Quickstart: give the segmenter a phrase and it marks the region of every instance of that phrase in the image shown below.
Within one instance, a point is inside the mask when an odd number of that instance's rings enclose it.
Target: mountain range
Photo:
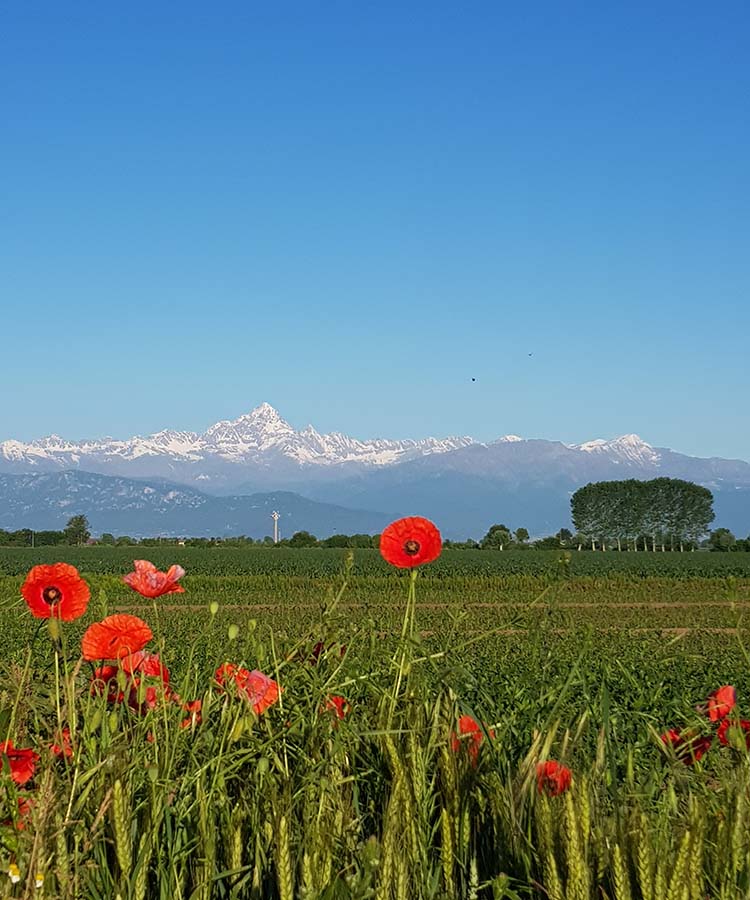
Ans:
[[[296,431],[271,405],[265,403],[234,420],[219,421],[202,433],[167,430],[145,437],[96,439],[74,442],[55,435],[27,443],[9,439],[0,446],[0,524],[12,516],[14,528],[27,525],[17,517],[44,515],[44,492],[50,492],[65,511],[86,513],[103,530],[117,532],[119,522],[129,534],[268,534],[268,522],[243,518],[249,509],[267,509],[257,495],[272,497],[269,503],[296,509],[288,524],[323,536],[338,531],[375,531],[391,516],[419,513],[435,519],[448,537],[481,536],[494,521],[528,528],[532,534],[550,533],[569,523],[569,497],[578,487],[590,481],[617,478],[680,477],[708,486],[714,493],[717,523],[743,534],[750,530],[750,464],[740,460],[694,457],[650,445],[635,434],[575,444],[505,435],[491,442],[480,442],[468,436],[416,440],[358,439],[339,433],[321,434],[311,426]],[[85,474],[105,476],[104,481],[81,476]],[[343,524],[347,510],[354,516]]]

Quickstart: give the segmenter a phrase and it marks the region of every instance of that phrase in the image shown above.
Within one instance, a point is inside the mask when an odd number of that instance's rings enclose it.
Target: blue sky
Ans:
[[[0,438],[30,439],[52,431],[71,437],[146,433],[165,427],[199,429],[268,400],[293,424],[368,436],[472,435],[485,440],[507,432],[572,441],[636,432],[652,443],[702,455],[750,457],[748,336],[750,268],[749,8],[746,3],[407,3],[334,3],[6,4],[0,13],[2,118],[0,201],[0,347]]]

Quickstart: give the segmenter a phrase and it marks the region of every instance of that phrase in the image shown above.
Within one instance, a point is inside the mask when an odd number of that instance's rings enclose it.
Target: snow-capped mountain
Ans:
[[[76,468],[119,474],[143,474],[149,467],[145,460],[153,461],[153,474],[179,475],[181,466],[206,462],[206,470],[184,480],[214,481],[216,465],[242,466],[284,460],[300,466],[334,466],[354,463],[364,466],[381,466],[432,453],[442,453],[474,443],[469,437],[415,440],[359,440],[340,433],[319,434],[311,424],[298,432],[268,403],[264,403],[236,420],[219,421],[202,433],[166,430],[146,437],[138,436],[123,440],[105,438],[75,443],[53,435],[25,444],[11,439],[0,443],[0,470],[19,472]],[[140,461],[136,467],[127,465]]]
[[[644,441],[636,434],[629,434],[610,440],[597,439],[576,445],[568,445],[572,449],[580,450],[588,453],[606,456],[614,462],[624,461],[629,464],[644,465],[657,465],[661,457],[661,453],[649,444]]]
[[[131,479],[158,479],[198,489],[202,495],[245,495],[273,491],[292,491],[319,502],[395,515],[419,513],[435,518],[449,537],[480,536],[493,521],[525,526],[534,534],[549,533],[569,523],[569,497],[574,490],[590,481],[631,478],[678,477],[705,485],[715,492],[717,523],[747,533],[750,529],[750,463],[737,460],[695,458],[649,444],[634,434],[571,445],[509,434],[484,444],[469,437],[414,440],[358,439],[339,433],[321,434],[311,426],[297,431],[266,403],[237,419],[218,422],[202,433],[170,430],[124,440],[108,438],[73,442],[55,435],[25,444],[11,439],[0,444],[0,473],[21,474],[75,471]]]

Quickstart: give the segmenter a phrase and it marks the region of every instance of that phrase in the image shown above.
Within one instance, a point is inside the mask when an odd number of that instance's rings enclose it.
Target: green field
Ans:
[[[162,569],[173,563],[181,564],[191,575],[288,575],[331,576],[338,573],[348,552],[354,553],[356,574],[395,575],[376,549],[343,550],[325,549],[186,547],[58,547],[0,548],[0,574],[23,575],[33,564],[66,561],[87,573],[117,574],[125,571],[135,558],[146,557]],[[543,575],[555,577],[562,571],[577,576],[604,576],[621,573],[642,577],[665,575],[681,579],[696,577],[750,577],[750,553],[668,552],[612,552],[523,550],[519,551],[456,550],[446,549],[425,575],[427,579],[452,578],[456,576]]]
[[[750,763],[744,750],[715,746],[703,759],[689,766],[666,754],[658,736],[670,727],[708,735],[713,728],[696,706],[722,683],[736,686],[742,715],[750,715],[750,563],[745,554],[671,554],[448,551],[418,574],[412,636],[401,642],[409,577],[385,565],[377,551],[357,550],[348,566],[346,550],[131,548],[0,550],[0,655],[4,687],[0,696],[0,724],[17,746],[44,747],[53,737],[56,722],[75,725],[76,754],[68,763],[42,758],[31,789],[18,790],[3,776],[6,825],[0,827],[5,866],[17,862],[25,877],[6,896],[24,896],[36,867],[46,871],[45,897],[304,898],[555,898],[559,900],[695,900],[750,897]],[[79,640],[87,625],[117,611],[146,619],[180,698],[203,700],[203,724],[180,730],[182,713],[173,701],[143,714],[89,694],[90,663],[78,663]],[[30,616],[19,590],[29,565],[61,559],[79,565],[93,591],[87,614],[64,628],[62,655],[56,658],[46,627]],[[223,662],[242,663],[271,675],[284,687],[280,702],[258,718],[218,691],[212,673]],[[135,556],[146,555],[162,568],[179,561],[186,569],[185,592],[147,601],[121,583]],[[560,798],[541,797],[534,788],[534,765],[553,757],[573,770],[573,788]],[[477,766],[449,740],[459,714],[470,714],[487,728]],[[345,720],[333,723],[324,706],[331,694],[345,696],[352,708]],[[34,805],[29,826],[17,831],[13,804],[33,791]],[[314,666],[311,649],[320,640],[327,648]]]
[[[656,719],[663,708],[682,710],[685,696],[703,696],[716,681],[730,681],[750,697],[750,668],[743,643],[750,642],[750,575],[740,575],[750,567],[750,554],[579,553],[562,563],[560,553],[540,551],[515,552],[448,551],[420,574],[417,587],[417,640],[424,654],[441,653],[439,666],[427,666],[435,683],[448,684],[474,703],[481,701],[492,719],[516,697],[538,695],[521,717],[527,729],[547,712],[537,681],[557,682],[575,665],[582,692],[606,682],[605,672],[616,671],[610,691],[628,716],[635,709]],[[68,628],[73,640],[91,623],[108,613],[126,612],[142,616],[157,626],[172,670],[185,675],[188,660],[181,647],[190,642],[190,665],[210,673],[226,654],[226,628],[235,623],[239,632],[232,649],[238,659],[268,665],[268,639],[272,633],[279,655],[294,651],[299,641],[334,640],[347,645],[349,661],[391,652],[401,626],[406,587],[403,574],[386,565],[377,551],[357,550],[333,617],[325,609],[343,581],[347,551],[327,550],[177,548],[147,553],[163,569],[174,560],[186,567],[185,593],[160,598],[155,606],[124,585],[119,574],[131,569],[135,548],[44,548],[0,551],[0,582],[0,605],[5,623],[0,639],[4,661],[20,663],[38,628],[20,598],[20,585],[30,564],[61,559],[79,565],[93,588],[88,615]],[[573,692],[563,705],[568,717],[580,714],[592,698]],[[43,634],[36,639],[37,652],[51,653]],[[642,683],[659,684],[654,694],[644,697]]]

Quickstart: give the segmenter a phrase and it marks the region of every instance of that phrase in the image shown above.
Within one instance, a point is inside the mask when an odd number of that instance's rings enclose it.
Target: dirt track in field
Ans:
[[[487,608],[524,610],[532,607],[538,610],[585,609],[682,609],[707,608],[750,609],[750,602],[712,601],[703,601],[698,600],[690,602],[681,601],[635,602],[595,602],[543,603],[535,604],[531,601],[510,603],[506,602],[472,602],[459,604],[461,610]],[[320,603],[256,603],[234,604],[220,603],[220,610],[234,610],[263,611],[279,609],[286,611],[322,608]],[[166,611],[208,611],[208,603],[200,604],[159,604],[158,609]],[[396,610],[400,608],[398,604],[394,603],[340,603],[337,608],[361,609],[365,607],[369,609],[387,608]],[[450,602],[436,603],[417,603],[417,609],[455,609],[458,605]],[[114,606],[115,611],[132,613],[144,609],[143,604],[119,604]]]
[[[677,627],[651,626],[627,627],[607,626],[594,628],[597,633],[606,632],[634,634],[644,634],[659,633],[664,636],[681,637],[696,632],[714,634],[736,635],[737,628],[707,627]],[[483,633],[487,633],[488,638],[498,636],[525,635],[529,634],[529,629],[504,629],[500,630],[492,629],[488,632],[481,630],[462,630],[461,635],[479,635]],[[546,629],[555,634],[577,633],[581,629],[561,628]],[[422,631],[419,635],[423,638],[434,636],[441,633],[433,631]],[[379,636],[385,637],[389,634],[385,632],[379,632]]]

